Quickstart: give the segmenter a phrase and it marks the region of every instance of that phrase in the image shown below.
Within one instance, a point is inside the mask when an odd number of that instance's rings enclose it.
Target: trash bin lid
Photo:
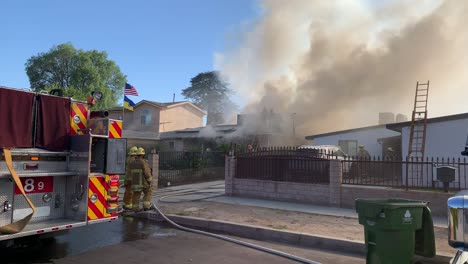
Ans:
[[[382,208],[389,209],[395,209],[405,207],[426,207],[428,202],[416,200],[400,199],[393,199],[395,198],[389,199],[371,198],[367,198],[365,199],[356,199],[356,206],[369,206],[376,205]]]
[[[355,205],[357,213],[361,216],[372,217],[376,215],[383,210],[395,210],[401,208],[422,208],[427,207],[427,202],[415,200],[399,199],[392,199],[370,198],[364,199],[355,199]]]

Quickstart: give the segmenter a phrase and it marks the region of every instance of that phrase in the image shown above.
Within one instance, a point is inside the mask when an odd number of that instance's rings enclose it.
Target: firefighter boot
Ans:
[[[123,206],[124,210],[132,210],[132,205],[133,195],[132,191],[131,186],[132,185],[130,180],[126,180],[125,183],[125,190],[123,200]]]
[[[133,196],[132,205],[132,209],[134,212],[138,212],[141,211],[140,206],[140,199],[142,191],[139,191],[133,190]]]
[[[151,186],[148,186],[143,189],[144,196],[143,197],[143,207],[145,211],[150,210],[151,208],[152,190]]]

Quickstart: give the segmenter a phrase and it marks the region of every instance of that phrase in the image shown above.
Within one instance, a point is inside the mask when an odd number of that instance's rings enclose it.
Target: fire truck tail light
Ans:
[[[117,180],[113,180],[109,181],[109,186],[114,187],[115,186],[119,186],[119,181]]]

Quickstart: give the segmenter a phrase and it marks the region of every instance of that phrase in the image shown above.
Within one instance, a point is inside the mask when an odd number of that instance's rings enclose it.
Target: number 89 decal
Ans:
[[[47,176],[45,177],[29,177],[21,178],[21,183],[22,181],[24,191],[26,194],[39,193],[53,192],[53,177],[51,176]],[[16,187],[15,185],[15,194],[21,194],[21,192],[17,185]]]

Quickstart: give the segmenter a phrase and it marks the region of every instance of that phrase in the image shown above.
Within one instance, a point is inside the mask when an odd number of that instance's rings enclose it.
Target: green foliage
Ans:
[[[31,87],[35,91],[40,91],[44,90],[49,91],[53,89],[62,89],[64,95],[79,100],[86,100],[86,98],[92,91],[99,90],[104,94],[103,99],[96,104],[96,109],[103,109],[112,107],[117,105],[117,101],[122,97],[123,92],[123,88],[126,82],[126,76],[121,73],[120,69],[114,61],[108,59],[107,53],[94,50],[87,51],[75,49],[72,44],[68,43],[52,47],[49,51],[41,53],[28,59],[25,65],[27,74],[29,78]]]
[[[229,144],[223,143],[219,145],[218,145],[216,149],[216,150],[221,152],[225,154],[228,154],[231,149],[231,145]]]
[[[224,114],[234,111],[238,107],[230,100],[229,96],[232,92],[228,87],[228,83],[224,81],[216,71],[212,71],[201,73],[191,79],[191,86],[182,91],[182,95],[187,99],[191,99],[194,104],[207,111],[207,124],[219,124],[224,122]]]

